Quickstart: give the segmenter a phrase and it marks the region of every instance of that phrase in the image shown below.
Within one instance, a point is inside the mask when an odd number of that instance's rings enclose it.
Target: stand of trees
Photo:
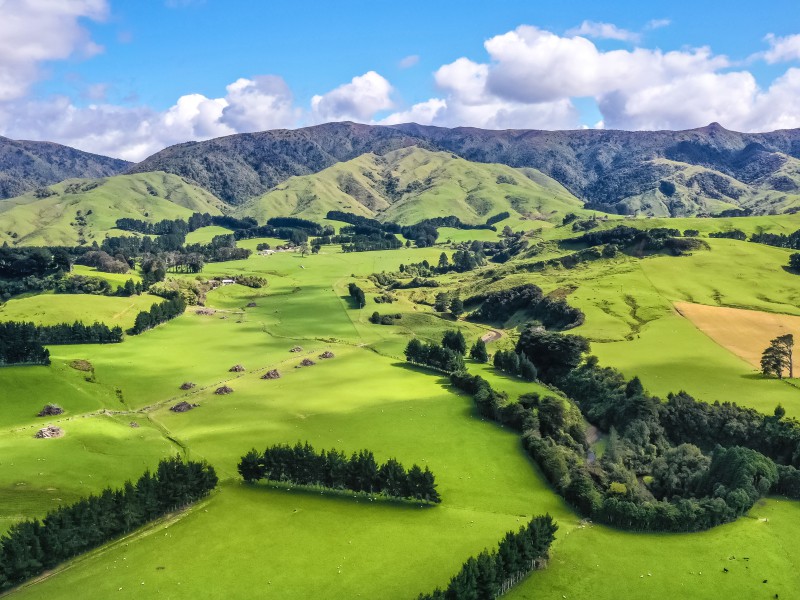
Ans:
[[[186,303],[179,294],[174,297],[164,302],[152,305],[149,311],[141,311],[137,316],[133,327],[127,331],[131,335],[137,335],[160,324],[172,319],[180,315],[185,311]]]
[[[348,284],[348,292],[350,296],[354,301],[358,308],[363,308],[366,304],[365,294],[361,288],[355,283],[352,282]]]
[[[409,499],[431,503],[440,503],[441,499],[437,491],[433,473],[426,466],[424,470],[415,464],[407,471],[396,459],[390,459],[385,463],[379,465],[371,451],[363,450],[353,453],[349,458],[342,452],[334,449],[317,452],[309,443],[302,444],[298,442],[295,446],[277,445],[269,447],[262,453],[254,449],[243,456],[238,466],[238,471],[245,481],[249,483],[264,479],[269,481],[284,482],[306,486],[317,486],[334,490],[348,490],[373,494],[381,494],[391,498]]]
[[[449,373],[464,370],[464,363],[463,354],[453,349],[432,343],[423,344],[419,339],[415,338],[409,341],[404,353],[407,361],[416,364],[440,370]]]
[[[133,530],[172,511],[183,507],[204,497],[217,486],[218,479],[213,468],[205,463],[185,462],[178,458],[161,460],[155,473],[145,472],[135,484],[129,481],[120,489],[107,488],[97,495],[82,499],[71,505],[60,507],[48,513],[44,519],[27,520],[14,524],[0,540],[0,590],[6,590],[42,573],[65,561]]]
[[[585,244],[590,247],[611,244],[621,248],[631,248],[640,252],[647,251],[655,252],[663,250],[667,250],[676,256],[705,247],[704,241],[691,238],[681,238],[681,232],[674,228],[653,228],[644,230],[622,225],[606,230],[588,232],[569,241],[569,242]],[[715,237],[731,237],[725,235]]]
[[[523,395],[515,403],[491,388],[488,382],[461,369],[450,373],[452,385],[472,396],[479,414],[520,431],[525,449],[538,464],[554,488],[582,514],[602,523],[633,530],[682,532],[703,530],[731,521],[746,513],[761,496],[776,492],[800,500],[800,422],[786,418],[781,406],[769,416],[728,403],[704,404],[685,394],[669,395],[666,402],[647,394],[638,378],[627,380],[616,370],[599,366],[596,357],[583,358],[589,347],[583,338],[528,328],[520,338],[515,352],[525,355],[539,371],[541,379],[565,392],[566,398]],[[588,455],[584,418],[608,434],[606,450],[600,461]]]
[[[122,341],[123,333],[121,328],[117,326],[110,328],[106,325],[96,322],[88,326],[78,321],[72,324],[67,323],[45,326],[27,322],[8,321],[0,323],[0,365],[29,364],[50,365],[49,352],[44,346],[48,345],[117,343]]]
[[[477,557],[470,557],[463,565],[459,573],[454,576],[445,590],[437,589],[431,593],[418,595],[418,600],[492,600],[506,593],[532,570],[544,567],[549,556],[549,549],[554,539],[558,527],[549,514],[535,517],[525,526],[521,527],[517,532],[509,531],[500,542],[497,549],[492,551],[484,550]]]
[[[508,289],[471,297],[466,300],[467,305],[481,303],[479,307],[468,316],[472,320],[494,322],[503,322],[507,320],[517,311],[523,310],[542,323],[545,328],[565,330],[582,325],[586,317],[580,309],[571,306],[563,299],[555,299],[544,296],[542,290],[537,286],[530,283]]]
[[[24,364],[37,365],[50,365],[49,352],[39,340],[39,334],[37,326],[32,323],[2,322],[0,326],[0,366],[20,365]]]
[[[511,375],[520,377],[528,381],[535,381],[538,374],[535,366],[525,355],[517,353],[513,351],[503,351],[501,350],[496,352],[493,358],[493,364],[495,368]]]

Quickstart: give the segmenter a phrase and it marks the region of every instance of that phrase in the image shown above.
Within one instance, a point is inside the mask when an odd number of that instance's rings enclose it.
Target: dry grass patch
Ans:
[[[715,342],[756,368],[760,369],[761,354],[773,338],[788,333],[800,338],[800,317],[776,313],[697,304],[686,302],[675,302],[675,309]],[[794,360],[794,371],[800,374],[800,353],[796,353]]]

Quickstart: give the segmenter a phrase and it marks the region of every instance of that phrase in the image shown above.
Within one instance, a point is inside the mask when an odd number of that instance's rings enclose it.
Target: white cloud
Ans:
[[[301,111],[295,107],[292,93],[287,84],[281,77],[271,75],[269,76],[260,76],[249,79],[242,78],[227,86],[226,105],[222,112],[221,122],[238,132],[258,131],[295,125],[300,119]]]
[[[419,55],[410,55],[405,57],[398,62],[398,66],[402,69],[407,69],[417,65],[420,59]]]
[[[344,84],[322,95],[315,95],[311,101],[312,121],[317,122],[342,121],[348,120],[355,121],[369,121],[376,113],[393,107],[391,96],[393,89],[390,83],[383,77],[374,71],[369,71],[363,75],[354,77],[350,83]]]
[[[770,46],[769,50],[755,55],[756,58],[763,58],[767,63],[772,64],[800,60],[800,34],[796,34],[783,37],[779,37],[769,33],[765,38]]]
[[[57,97],[35,102],[15,102],[0,104],[0,132],[9,137],[55,141],[88,151],[137,161],[169,145],[192,140],[201,140],[236,133],[297,126],[302,111],[295,107],[288,87],[280,77],[263,76],[250,79],[240,79],[226,87],[227,94],[220,98],[209,98],[200,94],[189,94],[182,96],[168,109],[160,112],[146,107],[129,108],[105,103],[92,104],[86,107],[76,107],[67,97]]]
[[[102,51],[101,47],[92,42],[86,29],[80,25],[79,18],[102,20],[107,15],[108,7],[105,0],[6,0],[0,8],[0,102],[22,97],[40,76],[39,65],[44,61],[65,59],[74,55],[90,56]]]
[[[581,37],[567,38],[530,26],[521,26],[515,30],[489,39],[484,45],[493,62],[487,81],[489,89],[498,96],[511,98],[521,102],[535,102],[550,101],[566,97],[588,97],[601,95],[619,90],[634,90],[664,83],[686,74],[708,72],[728,66],[727,57],[713,55],[708,48],[668,52],[639,48],[627,50],[600,51],[590,40]]]
[[[565,33],[570,36],[583,36],[596,39],[607,39],[631,42],[637,42],[641,39],[641,35],[635,32],[620,28],[613,24],[607,23],[584,20],[580,26],[569,30]]]
[[[649,21],[645,26],[645,30],[653,30],[663,28],[668,26],[672,23],[670,19],[662,18],[664,19],[653,19]]]

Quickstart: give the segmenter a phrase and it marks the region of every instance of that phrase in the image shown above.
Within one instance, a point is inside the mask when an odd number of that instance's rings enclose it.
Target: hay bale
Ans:
[[[226,395],[232,393],[233,393],[234,390],[228,386],[227,385],[223,385],[215,390],[214,394],[219,395]]]
[[[245,368],[240,364],[239,364],[232,366],[229,370],[229,372],[245,372]]]
[[[302,351],[302,347],[298,346],[296,346],[292,348],[291,347],[290,352],[300,352]]]
[[[263,376],[262,374],[261,379],[271,380],[278,379],[282,376],[280,374],[277,369],[273,369],[266,372]]]
[[[171,411],[178,413],[184,413],[189,411],[198,406],[197,404],[191,404],[185,401],[182,401],[175,405],[170,408]]]
[[[59,438],[64,436],[64,432],[61,428],[53,426],[47,426],[37,431],[34,437],[38,439],[44,439]]]
[[[334,353],[330,351],[326,351],[319,355],[320,360],[321,359],[330,359],[335,357]]]
[[[192,382],[184,382],[180,387],[181,390],[188,390],[193,388],[196,387],[196,384]]]
[[[304,358],[298,366],[301,367],[305,367],[312,366],[316,364],[315,362],[308,358]]]
[[[52,404],[48,404],[43,407],[43,409],[36,415],[40,417],[53,416],[57,416],[63,414],[64,410],[60,407],[56,405]]]

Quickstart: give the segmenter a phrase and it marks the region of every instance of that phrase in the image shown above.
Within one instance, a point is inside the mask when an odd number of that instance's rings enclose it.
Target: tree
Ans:
[[[442,346],[450,349],[462,355],[465,355],[467,349],[466,345],[466,341],[460,330],[451,330],[445,332],[442,341]]]
[[[450,302],[450,311],[453,316],[457,318],[464,312],[464,305],[462,300],[456,295]]]
[[[793,378],[793,346],[794,342],[792,334],[786,334],[772,339],[769,346],[762,352],[761,365],[762,372],[766,375],[773,375],[782,380],[784,371],[788,368],[790,378]]]
[[[263,478],[265,474],[260,455],[257,450],[253,449],[243,456],[237,468],[239,473],[245,481],[249,483],[257,480]]]
[[[449,295],[445,292],[441,292],[436,295],[436,299],[434,305],[434,309],[438,312],[446,312],[450,303]]]
[[[299,247],[299,251],[302,257],[304,257],[309,253],[310,249],[309,245],[307,241],[305,241],[301,243]]]
[[[470,358],[479,362],[484,363],[488,362],[488,354],[485,343],[482,339],[478,339],[475,343],[470,350]]]
[[[789,266],[792,270],[796,271],[800,271],[800,253],[794,253],[790,255],[789,262]]]
[[[447,272],[449,265],[449,260],[445,252],[441,252],[438,263],[438,267],[441,272]]]

